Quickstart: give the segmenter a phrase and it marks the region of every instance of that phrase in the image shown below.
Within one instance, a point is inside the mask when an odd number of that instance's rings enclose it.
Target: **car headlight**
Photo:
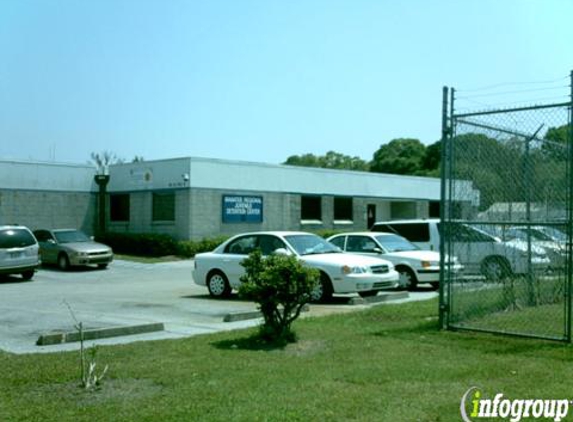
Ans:
[[[359,274],[368,273],[369,271],[367,267],[355,266],[351,267],[347,265],[346,265],[341,268],[342,273],[345,274]]]
[[[439,266],[439,262],[435,261],[421,261],[421,264],[423,268],[434,267]]]

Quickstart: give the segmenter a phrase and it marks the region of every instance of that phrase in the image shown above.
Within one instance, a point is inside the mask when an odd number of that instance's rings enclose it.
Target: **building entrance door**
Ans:
[[[369,229],[373,226],[376,221],[376,205],[374,204],[368,204],[367,207],[367,228]]]

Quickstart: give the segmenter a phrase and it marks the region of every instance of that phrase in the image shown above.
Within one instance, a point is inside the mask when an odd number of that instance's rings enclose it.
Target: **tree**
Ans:
[[[91,156],[91,163],[96,167],[98,174],[103,174],[107,173],[107,170],[110,165],[124,162],[124,159],[118,158],[116,154],[110,151],[106,150],[100,153],[92,152],[90,156]]]
[[[296,341],[296,337],[290,326],[299,316],[304,305],[311,301],[311,293],[319,281],[319,274],[318,270],[305,266],[295,256],[273,255],[263,257],[260,249],[255,249],[242,263],[246,273],[241,277],[241,284],[239,290],[240,296],[258,303],[264,320],[260,333],[260,338],[268,343],[283,344]]]
[[[419,175],[422,171],[422,166],[425,155],[425,146],[417,139],[403,138],[393,140],[387,144],[381,145],[379,149],[374,153],[370,168],[372,172],[388,173],[406,175]]]
[[[284,164],[299,166],[324,168],[335,169],[341,169],[359,171],[369,171],[369,166],[367,162],[359,157],[346,155],[333,151],[329,151],[323,156],[316,156],[313,154],[295,155],[288,157]]]
[[[542,144],[541,148],[543,152],[548,158],[560,161],[567,160],[567,145],[569,137],[569,125],[564,125],[562,126],[549,128],[544,137],[544,141]]]
[[[441,140],[426,147],[424,158],[422,162],[422,171],[425,176],[440,177],[441,153],[441,147],[442,143]]]

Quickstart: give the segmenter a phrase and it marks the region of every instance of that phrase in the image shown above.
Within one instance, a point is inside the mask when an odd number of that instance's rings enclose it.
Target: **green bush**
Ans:
[[[264,319],[260,332],[260,338],[266,342],[280,345],[296,341],[295,333],[291,329],[291,325],[298,317],[304,305],[310,302],[312,292],[319,281],[320,276],[318,270],[304,266],[295,256],[275,255],[263,257],[260,250],[256,249],[241,263],[245,269],[245,273],[241,278],[241,284],[239,288],[239,296],[257,302]]]
[[[113,249],[115,253],[132,255],[156,257],[160,256],[173,255],[177,254],[177,242],[171,236],[163,234],[141,233],[120,233],[108,232],[97,236],[96,240],[109,246]]]
[[[109,246],[113,249],[115,253],[122,254],[139,256],[156,257],[171,255],[175,255],[188,258],[192,257],[198,253],[211,251],[228,238],[225,236],[219,236],[211,238],[205,238],[199,241],[176,241],[171,236],[164,234],[138,233],[123,233],[107,232],[97,236],[96,240]]]
[[[184,257],[192,257],[199,253],[212,251],[224,241],[229,238],[225,236],[218,236],[211,238],[204,238],[199,241],[189,241],[191,240],[181,241],[177,242],[177,255]]]

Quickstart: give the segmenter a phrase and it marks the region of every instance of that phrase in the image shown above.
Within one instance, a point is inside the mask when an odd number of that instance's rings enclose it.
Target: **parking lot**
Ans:
[[[106,270],[85,268],[64,272],[54,268],[42,268],[30,282],[24,282],[18,277],[8,277],[0,280],[0,350],[16,353],[35,353],[78,349],[78,343],[68,343],[46,346],[37,346],[36,342],[41,335],[76,332],[74,326],[81,321],[85,330],[156,323],[164,323],[164,330],[152,333],[123,336],[96,340],[99,345],[183,337],[253,326],[259,323],[259,319],[249,319],[232,322],[224,322],[224,316],[256,311],[255,303],[241,300],[235,295],[229,300],[215,300],[209,297],[207,289],[194,284],[191,277],[193,261],[189,260],[163,263],[148,264],[117,260]],[[328,304],[312,304],[304,316],[322,315],[327,313],[352,311],[368,305],[350,305],[351,296],[334,297]],[[419,300],[436,296],[435,292],[427,290],[411,293],[409,298],[400,300]]]

